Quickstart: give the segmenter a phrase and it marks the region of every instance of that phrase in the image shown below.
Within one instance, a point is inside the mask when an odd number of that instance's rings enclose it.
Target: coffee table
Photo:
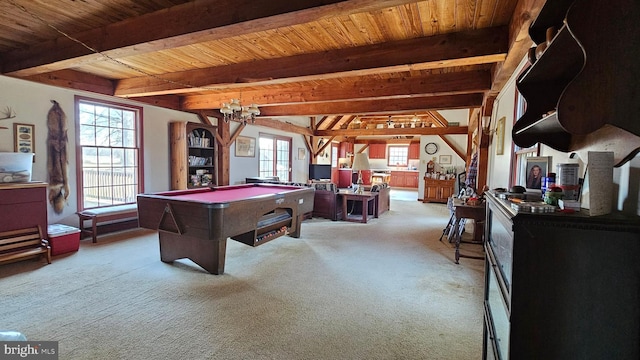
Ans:
[[[365,223],[372,218],[378,218],[379,213],[378,209],[377,192],[364,191],[360,194],[353,191],[348,191],[342,190],[338,193],[342,196],[343,220],[348,221]],[[350,214],[348,211],[348,201],[356,202],[360,202],[362,206],[362,214]],[[352,208],[352,210],[355,206],[355,203]]]

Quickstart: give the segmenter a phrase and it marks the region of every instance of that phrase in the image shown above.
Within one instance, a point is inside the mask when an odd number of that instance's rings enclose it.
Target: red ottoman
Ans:
[[[80,240],[80,230],[74,227],[62,224],[49,224],[47,230],[49,238],[49,242],[51,249],[51,255],[58,255],[60,254],[78,251]]]

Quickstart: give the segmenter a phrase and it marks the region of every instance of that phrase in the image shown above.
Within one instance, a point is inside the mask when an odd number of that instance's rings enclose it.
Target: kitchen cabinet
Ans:
[[[640,102],[640,91],[628,91],[635,88],[640,71],[636,61],[640,56],[640,47],[632,44],[640,44],[640,27],[636,24],[640,14],[640,1],[614,0],[605,6],[598,0],[560,0],[546,3],[530,26],[529,35],[535,44],[546,49],[537,58],[530,56],[532,63],[521,73],[516,84],[527,104],[525,113],[515,123],[512,132],[513,141],[520,147],[530,147],[540,142],[562,152],[577,152],[584,160],[587,151],[613,151],[615,164],[620,165],[628,160],[640,146],[640,123],[637,119],[637,106]]]
[[[338,188],[347,188],[357,181],[357,172],[353,172],[353,170],[349,168],[350,169],[339,169],[339,175]],[[361,170],[362,175],[363,185],[372,185],[372,170]]]
[[[387,145],[385,144],[380,144],[374,143],[369,145],[369,158],[372,159],[386,159],[386,151]]]
[[[372,174],[372,184],[378,184],[385,183],[390,186],[391,173],[388,171],[373,171]]]
[[[0,214],[3,214],[3,219],[0,223],[0,232],[40,226],[44,238],[47,239],[48,218],[47,213],[48,209],[47,188],[47,182],[35,182],[13,183],[0,184]]]
[[[339,154],[339,158],[348,158],[350,154],[352,157],[353,155],[354,144],[350,142],[341,142],[339,146],[339,151],[338,149]]]
[[[408,158],[411,160],[420,158],[420,144],[416,142],[409,144],[408,153]]]
[[[372,171],[370,170],[363,170],[361,171],[362,175],[363,185],[371,185],[372,183]],[[354,180],[357,180],[357,174],[358,173],[354,174]]]
[[[405,174],[405,187],[412,188],[416,188],[416,190],[419,186],[419,179],[418,172],[408,172],[406,173]]]
[[[418,178],[418,171],[399,171],[393,170],[395,171],[391,171],[390,182],[390,187],[413,188],[418,188],[419,183]]]
[[[217,127],[198,123],[186,122],[170,122],[171,190],[177,190],[209,186],[210,185],[217,185],[217,170],[216,165],[217,161],[216,148],[216,144],[214,134]]]
[[[351,186],[352,182],[352,170],[353,169],[350,168],[346,169],[339,169],[338,186],[340,188],[347,188]]]
[[[432,202],[447,203],[449,197],[450,197],[454,194],[455,184],[456,179],[442,180],[424,177],[424,187],[423,202]]]
[[[640,299],[638,292],[640,282],[640,217],[617,213],[601,216],[589,216],[587,211],[573,213],[532,213],[513,210],[508,200],[500,200],[490,191],[485,193],[487,201],[485,229],[485,272],[483,359],[640,359]]]

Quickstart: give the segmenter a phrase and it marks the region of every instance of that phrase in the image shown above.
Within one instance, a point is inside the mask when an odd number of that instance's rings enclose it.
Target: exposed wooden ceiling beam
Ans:
[[[509,28],[509,53],[505,60],[494,65],[493,70],[492,90],[487,93],[487,99],[495,99],[516,69],[528,51],[532,44],[528,31],[531,23],[538,15],[542,7],[546,2],[546,0],[520,0],[517,4],[510,21]]]
[[[202,95],[188,95],[183,98],[182,104],[183,110],[208,109],[219,108],[223,102],[228,102],[233,98],[241,99],[243,103],[270,104],[288,104],[300,102],[319,102],[349,99],[369,99],[387,97],[403,97],[417,94],[446,95],[488,91],[491,87],[491,75],[489,71],[464,71],[429,75],[387,79],[371,78],[364,80],[357,78],[341,79],[341,86],[337,87],[333,84],[319,83],[312,83],[292,84],[286,87],[268,88],[257,90],[232,90],[227,92]]]
[[[374,129],[351,129],[329,130],[320,130],[316,131],[315,136],[374,136],[378,135],[393,136],[422,135],[435,135],[458,134],[468,134],[468,126],[459,126],[455,127],[442,128],[438,127],[424,128],[396,128]]]
[[[338,125],[339,128],[339,124],[343,123],[345,121],[345,117],[352,117],[350,116],[335,116],[335,118],[333,120],[325,129],[335,129],[337,125]]]
[[[58,38],[32,46],[27,49],[19,49],[2,55],[2,72],[9,75],[26,76],[70,68],[97,61],[104,61],[103,55],[95,53],[92,49],[112,58],[118,58],[183,46],[261,31],[305,23],[323,18],[376,10],[413,2],[405,0],[270,0],[257,6],[254,0],[198,0],[75,34],[69,35],[88,46],[82,45],[61,34]]]
[[[457,144],[449,140],[446,136],[442,135],[438,136],[459,156],[461,160],[465,160],[466,158],[466,153],[461,149],[457,146]]]
[[[397,138],[377,139],[362,139],[354,140],[354,144],[370,144],[375,143],[398,144],[404,144],[419,143],[419,137],[409,136],[403,139],[401,138]]]
[[[257,118],[253,125],[267,127],[287,132],[303,135],[310,136],[314,135],[311,129],[303,127],[289,123],[280,121],[279,120],[269,119]]]
[[[354,115],[344,115],[346,116],[342,116],[339,122],[333,126],[334,130],[336,128],[345,128],[357,117]]]
[[[307,104],[303,103],[291,105],[267,106],[260,109],[261,113],[261,117],[298,116],[303,116],[324,114],[328,115],[335,114],[370,114],[383,113],[388,114],[427,110],[452,109],[457,109],[473,107],[480,107],[483,98],[482,94],[464,94],[460,95],[436,96],[417,97],[398,99],[391,99],[318,103]]]
[[[508,48],[506,26],[481,29],[385,43],[279,58],[164,74],[156,77],[145,76],[120,80],[116,86],[115,95],[124,97],[155,95],[170,93],[186,93],[214,89],[218,86],[230,87],[234,86],[281,84],[299,81],[360,76],[403,71],[421,70],[454,66],[463,66],[503,61],[506,56]]]
[[[429,114],[434,120],[436,124],[440,125],[442,127],[446,127],[448,126],[448,122],[439,112],[435,111],[430,111]]]
[[[330,128],[332,123],[333,124],[336,120],[337,122],[337,116],[333,115],[328,115],[330,116],[323,116],[321,120],[317,123],[315,129],[313,130],[322,129],[326,129]]]
[[[108,79],[98,76],[78,71],[65,69],[44,74],[38,74],[24,78],[26,80],[71,89],[80,90],[107,95],[113,95],[115,83]]]

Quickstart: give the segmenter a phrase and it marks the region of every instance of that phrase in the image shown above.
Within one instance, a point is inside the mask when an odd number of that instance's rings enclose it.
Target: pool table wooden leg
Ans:
[[[209,272],[213,274],[219,275],[224,273],[226,250],[226,239],[220,240],[213,240],[203,239],[161,231],[160,230],[159,235],[161,261],[166,262],[172,262],[177,259],[188,258]]]
[[[289,232],[289,236],[294,238],[298,238],[300,237],[301,229],[301,225],[303,218],[304,220],[304,215],[300,215],[295,217],[295,224],[292,224],[295,226],[295,230]]]

